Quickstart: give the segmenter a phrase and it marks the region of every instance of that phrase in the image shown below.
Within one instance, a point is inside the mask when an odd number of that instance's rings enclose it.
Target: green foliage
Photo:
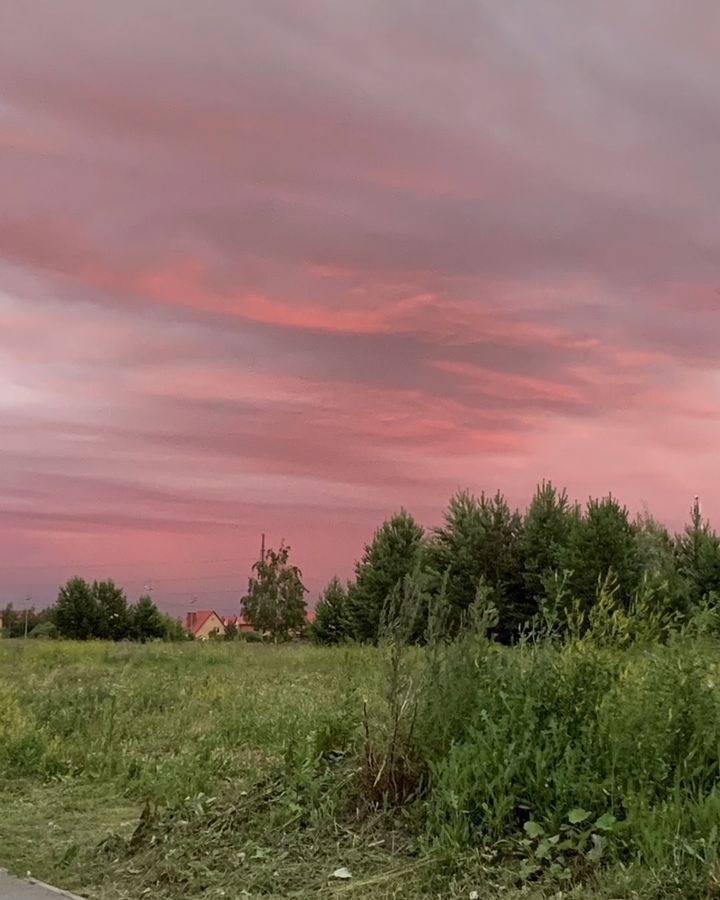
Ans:
[[[161,635],[163,640],[168,642],[185,641],[194,640],[194,636],[186,631],[179,620],[167,614],[160,613],[163,630]]]
[[[351,624],[348,608],[348,590],[335,575],[331,580],[320,595],[315,608],[315,619],[310,628],[310,636],[315,643],[324,644],[335,644],[344,642],[351,638]]]
[[[257,632],[253,631],[247,632],[238,632],[238,639],[247,643],[263,643],[263,635]]]
[[[304,596],[306,589],[302,582],[302,574],[299,568],[289,563],[290,547],[282,543],[277,551],[271,548],[253,566],[254,577],[252,578],[248,595],[242,601],[245,616],[255,629],[268,634],[276,641],[287,639],[291,633],[302,629],[305,625],[306,607]]]
[[[519,560],[519,539],[522,523],[518,513],[511,510],[502,494],[498,492],[492,499],[483,494],[478,498],[463,490],[451,498],[443,526],[435,529],[428,554],[429,565],[435,573],[438,585],[442,576],[447,576],[446,595],[449,609],[448,626],[452,634],[457,633],[468,610],[474,601],[480,584],[485,586],[500,614],[500,634],[507,639],[515,634],[528,615],[522,596]]]
[[[24,637],[26,633],[29,634],[41,624],[47,624],[50,619],[50,610],[37,611],[33,606],[15,610],[14,605],[10,602],[0,613],[0,619],[3,623],[0,636],[10,638]]]
[[[676,552],[676,561],[678,574],[683,584],[688,606],[692,609],[701,605],[703,601],[710,597],[717,598],[720,594],[720,539],[707,521],[703,519],[697,499],[691,509],[691,521],[677,541]]]
[[[90,589],[96,603],[98,612],[96,636],[102,639],[121,640],[127,637],[130,631],[130,612],[125,594],[112,580],[100,582],[95,581]]]
[[[665,527],[646,511],[635,519],[634,528],[636,548],[639,569],[644,583],[655,592],[654,605],[668,614],[672,615],[678,623],[692,611],[686,586],[676,564],[676,542]]]
[[[128,836],[113,835],[97,850],[62,847],[63,871],[96,871],[104,886],[127,885],[127,897],[152,893],[158,897],[296,894],[297,877],[318,896],[333,870],[366,868],[368,879],[351,882],[370,896],[635,897],[644,900],[707,900],[720,886],[720,763],[717,750],[720,710],[717,640],[720,634],[720,540],[694,504],[689,527],[676,539],[646,512],[630,524],[626,510],[612,497],[590,501],[583,513],[550,483],[542,483],[522,518],[502,498],[457,493],[430,540],[406,512],[384,523],[367,547],[348,591],[334,578],[319,600],[313,638],[328,645],[356,637],[380,647],[271,648],[218,641],[178,648],[6,640],[0,648],[0,785],[6,798],[15,781],[43,792],[65,784],[103,785],[108,793],[144,804],[138,827]],[[179,622],[161,614],[147,596],[131,607],[114,583],[73,580],[62,589],[53,617],[60,635],[158,641],[183,638]],[[301,575],[283,545],[257,563],[244,612],[260,631],[281,639],[303,627],[305,604]],[[382,882],[370,868],[382,845],[386,861],[401,853],[405,875]],[[17,827],[0,825],[0,847],[39,846],[40,842],[12,841]],[[24,613],[6,609],[6,633],[24,633]],[[304,852],[313,866],[321,856],[327,873],[318,878],[297,860]],[[234,635],[230,627],[225,640],[262,641],[262,633]],[[50,636],[55,625],[39,622],[29,633]]]
[[[676,834],[677,847],[691,837],[693,811],[700,796],[711,802],[720,777],[714,734],[720,725],[720,705],[716,687],[707,679],[713,651],[680,639],[668,645],[648,644],[643,650],[623,651],[603,648],[586,639],[565,645],[546,643],[502,650],[477,639],[466,639],[443,649],[439,674],[429,682],[417,725],[421,755],[430,762],[431,780],[427,796],[429,840],[455,850],[477,843],[503,841],[519,834],[525,821],[531,820],[541,827],[531,838],[563,833],[563,820],[571,810],[590,810],[595,818],[610,813],[619,820],[617,839],[603,850],[602,859],[628,860],[644,850],[648,820],[660,809],[671,810],[686,831]],[[561,850],[568,855],[599,852],[589,833],[584,840],[539,853],[550,859]]]
[[[35,639],[54,639],[58,637],[58,631],[56,625],[50,621],[45,621],[37,624],[29,633],[29,637]]]
[[[613,574],[620,599],[627,604],[641,582],[641,571],[633,527],[629,520],[627,509],[610,495],[600,500],[590,499],[583,516],[575,519],[568,538],[568,543],[560,555],[560,566],[568,575],[568,589],[572,600],[579,602],[584,610],[589,609],[596,600],[599,588],[605,581],[609,574]]]
[[[568,615],[568,626],[571,635],[576,638],[584,635],[586,639],[599,644],[619,648],[628,647],[634,644],[645,644],[666,641],[679,624],[678,614],[666,604],[665,586],[646,574],[628,603],[621,601],[616,577],[611,570],[599,589],[596,601],[588,610],[578,601]]]
[[[54,608],[53,617],[59,633],[61,637],[79,640],[86,640],[100,636],[101,620],[97,598],[89,584],[83,579],[76,576],[68,581],[60,590],[57,602]]]
[[[136,604],[130,608],[129,622],[130,634],[135,640],[143,641],[166,638],[168,629],[172,627],[168,618],[162,615],[150,597],[146,595],[139,598]]]
[[[524,826],[525,837],[519,838],[514,842],[517,854],[522,861],[519,872],[523,880],[536,879],[541,873],[560,882],[570,882],[580,866],[587,867],[594,866],[602,861],[606,853],[608,841],[617,824],[616,817],[608,812],[591,821],[593,814],[581,808],[574,808],[568,812],[566,821],[561,824],[555,834],[548,834],[542,826],[533,820],[527,821]]]
[[[231,621],[226,624],[225,629],[223,636],[223,640],[228,641],[233,641],[238,639],[239,630],[235,622]]]
[[[390,598],[403,578],[414,571],[421,562],[424,550],[424,530],[407,511],[402,510],[377,529],[371,542],[365,546],[362,558],[355,566],[355,583],[350,586],[347,607],[353,637],[359,641],[377,643],[383,615]]]
[[[542,605],[548,601],[547,585],[560,570],[563,554],[567,552],[569,538],[580,516],[579,506],[570,503],[566,490],[558,491],[551,482],[544,481],[538,487],[525,514],[519,539],[519,558],[522,569],[521,581],[525,598],[525,612],[527,619],[538,613]]]
[[[653,581],[660,583],[664,582],[671,583],[675,575],[675,545],[672,537],[665,526],[660,523],[646,510],[635,518],[634,529],[637,557],[640,570],[651,577]]]
[[[720,633],[720,539],[702,516],[697,502],[693,505],[690,525],[676,538],[646,511],[630,523],[627,510],[612,496],[589,500],[584,512],[551,482],[540,483],[523,517],[500,494],[475,496],[464,490],[451,497],[442,525],[428,535],[405,510],[380,525],[355,568],[355,581],[344,586],[334,577],[318,600],[314,626],[307,632],[315,642],[329,644],[352,640],[376,644],[386,621],[393,618],[411,574],[414,600],[413,627],[406,639],[423,644],[431,619],[437,629],[436,607],[442,594],[444,636],[457,636],[477,610],[478,595],[494,613],[493,636],[505,644],[551,636],[560,640],[584,627],[599,633],[597,622],[610,602],[612,614],[606,625],[609,641],[646,640],[651,633],[666,641],[669,632],[681,628],[705,635]],[[122,590],[111,581],[88,584],[76,577],[61,590],[56,610],[28,614],[28,632],[50,615],[57,624],[59,636],[78,638],[183,640],[186,636],[175,621],[145,609],[143,600],[138,611],[129,606]],[[288,562],[289,549],[283,546],[255,564],[249,594],[243,601],[259,634],[282,640],[305,633],[304,592],[300,570]],[[24,632],[23,616],[10,605],[5,610],[4,636],[21,636]],[[226,631],[226,641],[239,638],[232,624]],[[148,621],[139,627],[134,624],[138,615]]]
[[[82,579],[77,577],[72,579],[60,590],[57,603],[47,614],[55,630],[47,629],[38,631],[37,636],[54,636],[78,640],[134,640],[143,641],[157,639],[170,641],[187,640],[188,636],[177,620],[160,612],[149,596],[142,596],[135,605],[129,605],[123,591],[110,580],[89,585]]]
[[[455,642],[441,640],[438,626],[426,647],[409,646],[417,594],[424,589],[422,571],[406,577],[382,629],[380,647],[274,647],[219,643],[172,645],[4,641],[0,647],[0,788],[3,792],[1,862],[89,896],[188,898],[252,895],[314,897],[338,892],[328,877],[341,866],[354,875],[342,891],[376,900],[414,900],[421,896],[515,900],[565,897],[703,900],[714,895],[718,861],[720,685],[716,642],[684,633],[615,645],[610,634],[586,627],[582,639],[522,642],[507,648],[492,640],[493,613],[482,590]],[[632,614],[619,600],[611,607],[612,584],[604,591],[605,614]]]

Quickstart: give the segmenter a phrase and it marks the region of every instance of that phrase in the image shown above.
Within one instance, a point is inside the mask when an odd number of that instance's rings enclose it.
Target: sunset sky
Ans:
[[[0,12],[0,601],[50,603],[67,576],[114,577],[136,598],[150,578],[160,606],[181,613],[196,595],[196,606],[235,610],[264,530],[271,545],[287,540],[313,597],[331,574],[348,575],[376,525],[402,505],[431,526],[456,487],[503,492],[523,506],[540,478],[553,478],[580,499],[613,491],[635,512],[646,504],[673,528],[681,528],[694,494],[700,492],[705,512],[720,523],[720,57],[720,7],[715,3],[474,0],[105,0],[5,0]]]

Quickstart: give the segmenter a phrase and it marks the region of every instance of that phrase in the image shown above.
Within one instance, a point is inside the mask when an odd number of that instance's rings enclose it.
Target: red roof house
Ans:
[[[249,632],[254,630],[252,626],[243,615],[232,615],[230,616],[224,617],[223,621],[225,626],[234,625],[239,632]]]
[[[194,635],[196,639],[205,640],[214,632],[221,636],[225,634],[225,624],[222,618],[213,610],[194,610],[187,613],[183,622],[183,627]]]

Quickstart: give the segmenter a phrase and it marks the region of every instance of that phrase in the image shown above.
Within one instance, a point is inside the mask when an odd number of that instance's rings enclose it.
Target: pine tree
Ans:
[[[437,583],[446,575],[445,597],[449,607],[448,623],[451,633],[456,632],[473,604],[481,586],[498,611],[499,619],[497,632],[505,640],[511,639],[524,619],[518,539],[521,531],[521,519],[517,511],[512,511],[500,491],[491,499],[482,493],[479,498],[466,491],[460,491],[450,499],[444,525],[435,529],[428,553],[429,564],[435,572]]]
[[[649,512],[645,511],[637,516],[634,523],[635,540],[639,569],[645,584],[644,589],[646,593],[652,594],[654,606],[670,614],[685,614],[689,611],[687,594],[676,564],[676,544],[666,527],[654,518]]]
[[[165,637],[167,630],[166,617],[162,615],[151,598],[146,595],[139,598],[136,604],[130,608],[130,630],[134,639],[142,641],[157,639]]]
[[[617,599],[627,606],[641,582],[641,571],[634,531],[626,509],[611,494],[603,499],[589,499],[584,515],[576,519],[570,532],[567,545],[560,555],[561,568],[569,574],[567,584],[570,600],[579,602],[583,611],[587,612],[596,601],[599,588],[611,575],[617,587]]]
[[[676,543],[676,562],[678,574],[682,583],[682,589],[688,606],[692,608],[714,597],[720,597],[720,539],[702,515],[699,502],[696,497],[691,510],[691,520]]]
[[[353,638],[364,642],[377,642],[383,613],[394,591],[405,576],[415,571],[422,558],[424,547],[424,530],[408,512],[402,510],[377,529],[371,542],[365,546],[362,559],[356,563],[356,582],[350,586],[348,600],[348,611]]]
[[[531,618],[538,610],[540,605],[546,598],[546,586],[555,573],[559,572],[563,553],[567,546],[571,532],[580,515],[578,504],[571,504],[566,490],[558,491],[550,481],[544,481],[538,486],[525,514],[519,539],[519,551],[526,618]]]
[[[321,593],[315,608],[315,619],[310,630],[311,637],[315,642],[323,644],[335,644],[348,640],[351,636],[351,624],[349,619],[348,602],[348,590],[335,575]]]

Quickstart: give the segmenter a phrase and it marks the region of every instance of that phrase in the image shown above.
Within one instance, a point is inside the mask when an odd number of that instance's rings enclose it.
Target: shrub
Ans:
[[[248,643],[262,643],[264,640],[263,635],[259,633],[254,631],[248,632],[238,632],[238,640],[247,642]]]
[[[36,625],[29,634],[29,638],[40,639],[53,639],[58,637],[58,630],[54,623],[48,621]]]

